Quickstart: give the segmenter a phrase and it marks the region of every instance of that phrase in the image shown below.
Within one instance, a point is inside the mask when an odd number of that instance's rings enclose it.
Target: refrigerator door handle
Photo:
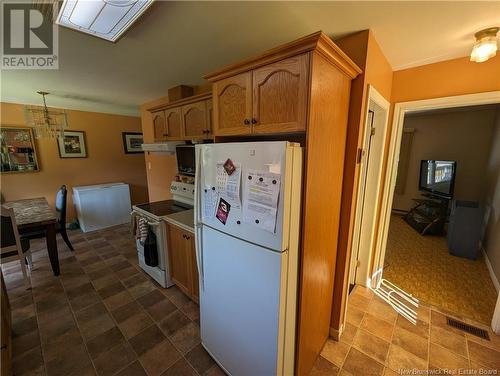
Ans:
[[[194,206],[195,210],[194,214],[195,218],[195,253],[198,270],[200,287],[202,291],[204,288],[203,270],[202,259],[202,255],[201,222],[202,218],[201,213],[201,190],[202,192],[201,183],[201,176],[202,172],[201,167],[202,167],[201,158],[203,151],[202,147],[196,148],[195,155],[195,164],[196,168],[195,181],[195,185]]]
[[[198,269],[200,289],[204,291],[204,275],[203,270],[202,247],[202,226],[196,223],[195,228],[195,250],[196,258]]]

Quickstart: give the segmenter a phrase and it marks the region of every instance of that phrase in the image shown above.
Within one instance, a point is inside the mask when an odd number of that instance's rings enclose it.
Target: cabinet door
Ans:
[[[206,105],[207,123],[207,128],[205,133],[205,137],[210,139],[213,135],[213,103],[212,99],[208,99],[210,100],[205,101]]]
[[[251,72],[246,72],[241,74],[215,82],[213,88],[214,126],[213,132],[217,136],[246,134],[251,134],[251,111],[252,101],[251,78]]]
[[[204,138],[206,134],[207,130],[207,112],[205,101],[201,101],[185,105],[182,108],[182,113],[184,128],[184,137],[188,139]]]
[[[180,289],[187,294],[190,294],[191,288],[189,253],[186,250],[186,240],[184,231],[174,226],[168,225],[168,249],[170,265],[171,276],[173,280]]]
[[[194,241],[194,235],[186,233],[187,246],[187,250],[190,256],[190,263],[191,271],[190,269],[191,277],[191,294],[194,300],[198,301],[199,297],[199,277],[197,264],[196,257],[196,253]]]
[[[305,131],[307,110],[309,63],[308,54],[304,54],[284,60],[253,70],[253,115],[252,120],[254,133],[275,133]]]
[[[182,121],[181,110],[180,106],[175,108],[172,108],[165,110],[165,119],[167,138],[169,140],[181,140],[183,136],[182,131]]]
[[[165,140],[165,139],[167,135],[167,131],[165,121],[165,114],[163,110],[161,111],[153,112],[152,115],[153,125],[154,137],[154,141],[160,141]]]

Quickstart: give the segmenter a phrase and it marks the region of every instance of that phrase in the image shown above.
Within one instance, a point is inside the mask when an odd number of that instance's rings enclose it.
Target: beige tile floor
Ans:
[[[62,241],[58,242],[61,271],[60,277],[53,277],[43,240],[32,242],[34,269],[32,273],[32,290],[25,289],[18,261],[2,266],[12,310],[13,332],[13,366],[15,375],[47,375],[52,376],[87,375],[165,375],[198,375],[215,376],[224,374],[200,344],[199,327],[199,307],[175,287],[164,289],[151,281],[138,267],[135,247],[127,226],[120,226],[108,230],[84,234],[73,231],[69,235],[76,251],[72,254]]]
[[[493,371],[497,375],[500,368],[500,337],[489,331],[490,341],[470,335],[448,326],[444,314],[438,310],[421,305],[417,308],[417,321],[415,325],[394,311],[391,306],[374,294],[371,290],[356,285],[349,299],[346,327],[340,341],[328,340],[310,375],[340,375],[344,376],[373,375],[422,374],[429,370],[435,374],[461,374],[460,372],[477,372],[464,374],[480,374],[481,370]],[[483,325],[467,320],[485,329],[489,329]],[[412,369],[414,373],[403,373]]]
[[[44,243],[36,241],[32,243],[35,267],[32,274],[33,289],[25,290],[18,262],[2,266],[12,308],[13,329],[14,370],[16,375],[193,375],[214,376],[223,374],[199,343],[199,308],[176,288],[162,289],[138,269],[134,245],[126,225],[108,230],[87,234],[72,231],[70,235],[76,251],[71,253],[62,242],[58,242],[62,275],[56,278],[52,274]],[[346,328],[340,342],[328,340],[311,374],[316,375],[393,375],[401,368],[455,368],[459,367],[496,369],[500,367],[500,338],[490,333],[491,341],[485,341],[447,327],[441,312],[421,306],[417,325],[412,325],[367,290],[356,287],[350,298]]]
[[[391,218],[383,277],[427,304],[439,307],[460,316],[464,316],[488,325],[491,321],[498,295],[491,279],[483,256],[479,255],[478,259],[472,260],[449,255],[446,238],[437,236],[422,236],[412,228],[399,216],[393,215]]]

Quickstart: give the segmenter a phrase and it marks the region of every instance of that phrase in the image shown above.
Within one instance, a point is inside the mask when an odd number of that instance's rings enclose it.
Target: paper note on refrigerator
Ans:
[[[252,170],[250,169],[246,171],[244,178],[243,201],[243,221],[258,227],[266,231],[275,233],[278,204],[280,188],[280,174],[272,173],[265,171]]]
[[[207,188],[205,188],[203,194],[203,218],[207,220],[212,219],[215,215],[216,208],[218,197],[217,191],[215,189]]]
[[[228,201],[231,205],[233,209],[240,209],[241,207],[240,191],[241,179],[241,163],[234,163],[235,171],[229,176],[224,167],[224,163],[227,161],[220,161],[217,163],[216,182],[217,184],[216,189],[219,195]]]

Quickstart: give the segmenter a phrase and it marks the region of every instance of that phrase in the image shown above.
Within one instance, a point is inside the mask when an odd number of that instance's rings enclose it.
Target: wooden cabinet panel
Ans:
[[[184,127],[184,136],[189,139],[196,138],[202,138],[206,136],[207,130],[207,110],[205,101],[201,101],[182,106],[182,115]]]
[[[196,253],[194,239],[194,235],[189,235],[187,239],[187,246],[189,251],[191,262],[190,261],[191,269],[191,274],[192,280],[191,292],[194,299],[198,301],[199,299],[199,279],[197,263],[196,257]]]
[[[182,128],[182,124],[181,107],[176,107],[165,110],[165,120],[167,137],[166,138],[170,140],[179,140],[183,137]]]
[[[186,250],[186,240],[184,231],[174,226],[168,226],[168,250],[170,265],[171,277],[178,287],[189,295],[191,288],[189,253]]]
[[[167,135],[167,132],[165,120],[165,112],[163,111],[152,112],[153,125],[154,137],[154,141],[164,141]]]
[[[308,54],[302,54],[253,70],[253,133],[276,133],[305,131],[306,125],[308,90],[308,77],[309,73]]]
[[[172,279],[180,289],[194,300],[198,302],[199,296],[199,281],[195,250],[194,235],[175,226],[167,224],[168,242],[168,249],[170,268]]]
[[[210,137],[211,138],[213,134],[213,103],[212,99],[208,99],[210,100],[205,101],[206,106],[207,120],[207,128],[206,137]]]
[[[250,121],[251,117],[252,100],[251,79],[251,72],[246,72],[216,82],[213,86],[214,127],[213,131],[215,135],[220,136],[226,135],[251,134],[251,125]]]

